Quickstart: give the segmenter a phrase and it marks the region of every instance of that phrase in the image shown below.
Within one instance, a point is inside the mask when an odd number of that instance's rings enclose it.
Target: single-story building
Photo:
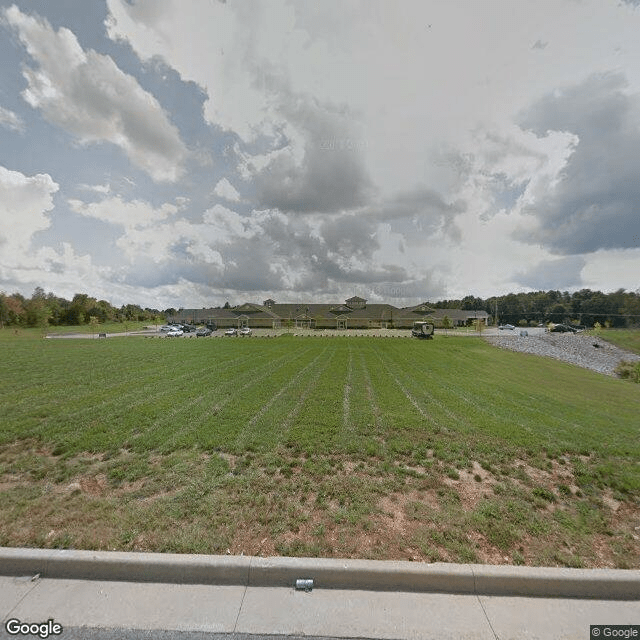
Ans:
[[[312,303],[278,303],[271,299],[265,300],[262,305],[248,302],[234,307],[218,309],[182,309],[168,321],[204,324],[222,329],[233,327],[267,328],[344,329],[385,328],[397,328],[410,329],[415,321],[431,319],[438,326],[443,326],[444,316],[449,317],[450,326],[464,326],[473,323],[478,318],[486,324],[489,317],[485,310],[432,309],[427,302],[410,307],[400,308],[381,303],[368,304],[366,299],[355,296],[340,304]]]

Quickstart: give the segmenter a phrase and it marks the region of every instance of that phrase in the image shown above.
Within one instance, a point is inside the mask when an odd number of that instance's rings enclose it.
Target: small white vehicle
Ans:
[[[239,335],[245,336],[252,335],[252,331],[250,328],[246,327],[243,328],[239,330]]]
[[[237,329],[233,328],[230,328],[226,330],[224,334],[226,336],[236,336],[238,333]]]
[[[181,329],[173,328],[165,334],[168,337],[177,337],[182,336],[184,332]]]

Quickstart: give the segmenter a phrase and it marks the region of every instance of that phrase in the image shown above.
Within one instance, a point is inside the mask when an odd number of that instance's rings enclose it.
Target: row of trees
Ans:
[[[466,310],[485,310],[490,316],[498,318],[499,322],[524,325],[550,322],[583,324],[591,327],[597,322],[605,326],[617,327],[640,326],[640,291],[628,292],[623,289],[610,293],[584,289],[571,293],[551,290],[525,293],[513,293],[484,299],[468,295],[460,300],[444,300],[427,304],[434,308],[454,308]],[[0,291],[0,326],[23,326],[27,327],[89,324],[94,317],[93,322],[158,321],[159,317],[176,315],[175,309],[157,310],[129,304],[116,308],[106,301],[97,299],[81,293],[75,294],[71,302],[37,287],[29,299],[18,293],[7,295]]]
[[[7,295],[0,291],[0,326],[44,327],[49,326],[88,324],[92,321],[102,323],[109,321],[121,322],[132,321],[155,321],[165,314],[156,309],[144,308],[130,303],[118,308],[106,301],[97,299],[81,293],[75,294],[71,301],[57,296],[52,293],[47,293],[38,286],[29,299],[18,293]]]
[[[551,290],[525,293],[514,293],[484,299],[472,296],[467,296],[460,300],[446,300],[428,304],[435,308],[456,308],[468,310],[484,310],[500,322],[520,325],[551,322],[558,323],[571,323],[592,326],[597,322],[604,326],[619,327],[640,326],[640,291],[628,292],[623,288],[611,293],[584,289],[571,293]]]

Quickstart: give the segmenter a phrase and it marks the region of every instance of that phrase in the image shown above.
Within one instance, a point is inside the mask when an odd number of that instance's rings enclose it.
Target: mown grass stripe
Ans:
[[[350,397],[353,369],[353,353],[351,343],[348,346],[348,361],[343,393],[343,416],[342,425],[344,430],[347,431],[350,429]]]
[[[314,375],[310,377],[306,387],[291,410],[287,415],[281,426],[279,441],[281,442],[285,440],[293,424],[309,396],[316,388],[317,382],[321,375],[327,370],[333,359],[335,353],[330,353],[323,365],[318,367]],[[322,353],[327,353],[328,348],[325,348]]]
[[[55,425],[61,433],[72,431],[80,436],[80,441],[90,438],[91,428],[89,424],[106,422],[126,424],[129,417],[140,414],[142,424],[146,407],[154,407],[159,414],[165,411],[165,405],[172,406],[176,403],[172,395],[184,387],[175,388],[174,383],[178,380],[192,384],[201,375],[214,373],[223,369],[227,363],[215,363],[205,370],[195,370],[191,367],[184,373],[175,375],[168,379],[160,374],[159,379],[138,387],[128,379],[118,385],[102,391],[98,396],[86,394],[78,401],[85,403],[85,407],[76,411],[55,415],[44,420],[31,431],[30,435],[38,436]],[[104,428],[97,426],[98,432],[105,434]],[[123,393],[117,392],[123,387],[128,390]],[[95,400],[107,395],[100,403]],[[250,360],[249,356],[235,360]]]
[[[236,449],[244,442],[248,440],[256,424],[260,419],[279,398],[291,387],[300,381],[307,370],[312,369],[323,353],[324,351],[319,354],[309,363],[301,369],[292,374],[288,381],[257,411],[245,425],[241,432],[237,435],[234,444]]]
[[[394,383],[402,392],[405,397],[418,413],[433,425],[438,428],[442,428],[442,426],[435,418],[431,412],[429,412],[422,408],[416,399],[402,383],[396,374],[392,370],[389,364],[388,351],[387,354],[387,359],[383,358],[377,350],[375,353],[388,375]]]
[[[269,361],[257,368],[249,367],[245,370],[236,370],[229,368],[228,373],[231,379],[222,386],[211,388],[209,392],[198,398],[200,411],[188,419],[176,420],[181,413],[176,411],[171,420],[164,420],[155,425],[154,431],[160,433],[171,421],[175,421],[183,425],[177,430],[172,432],[170,437],[162,439],[160,446],[163,451],[170,451],[179,442],[191,442],[195,444],[202,444],[202,438],[195,438],[194,434],[208,425],[213,426],[217,420],[217,416],[229,403],[238,401],[238,397],[255,387],[260,385],[261,374],[267,372],[273,373],[286,367],[310,350],[301,347],[292,352],[286,352],[278,358]],[[216,404],[212,404],[214,399],[221,398]],[[185,437],[188,432],[192,437]],[[180,409],[184,408],[183,404]]]

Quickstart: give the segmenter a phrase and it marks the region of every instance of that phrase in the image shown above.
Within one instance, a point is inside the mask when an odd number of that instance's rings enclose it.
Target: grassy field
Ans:
[[[62,335],[73,333],[95,334],[100,333],[123,333],[133,331],[139,331],[147,327],[157,327],[162,326],[163,322],[156,324],[151,321],[128,321],[124,322],[109,322],[101,323],[95,326],[86,324],[82,325],[69,327],[70,326],[49,327],[46,333],[51,336]],[[23,330],[28,336],[31,330]]]
[[[605,340],[621,348],[640,355],[640,329],[601,329],[597,331],[592,331],[592,335],[598,335]]]
[[[448,337],[425,342],[408,339],[307,337],[194,339],[122,338],[107,340],[44,340],[26,331],[17,336],[5,329],[0,334],[4,368],[0,391],[0,545],[212,553],[274,554],[569,566],[640,568],[640,455],[638,386],[558,362],[497,349],[473,337]]]

